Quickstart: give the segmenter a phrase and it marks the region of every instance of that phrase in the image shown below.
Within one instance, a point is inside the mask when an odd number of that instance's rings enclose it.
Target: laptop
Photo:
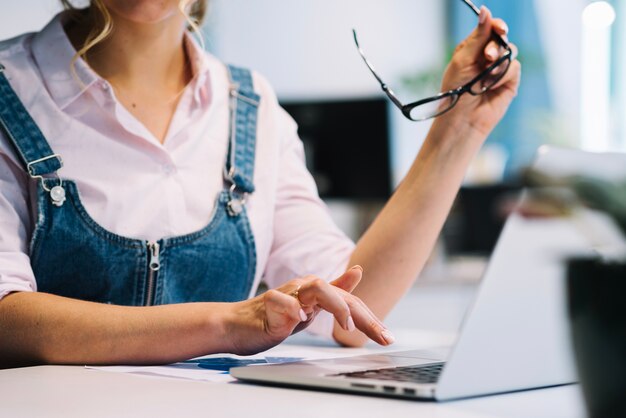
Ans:
[[[590,239],[571,219],[526,219],[513,213],[507,220],[483,277],[473,305],[469,309],[454,347],[440,349],[408,351],[270,365],[233,368],[230,374],[240,380],[265,384],[386,396],[399,398],[442,401],[568,384],[577,381],[569,338],[563,260],[572,255],[592,255],[614,246],[624,246],[623,239],[607,220],[598,215],[597,226],[606,230],[604,242]],[[573,150],[541,147],[534,168],[555,175],[582,174],[616,179],[626,177],[626,154],[594,154]]]

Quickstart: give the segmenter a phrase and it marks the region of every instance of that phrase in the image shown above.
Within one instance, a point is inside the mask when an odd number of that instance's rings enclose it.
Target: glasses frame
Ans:
[[[488,91],[503,78],[509,69],[512,58],[513,52],[507,41],[494,31],[492,36],[495,40],[505,51],[503,55],[481,72],[469,82],[455,89],[440,93],[431,97],[407,104],[403,104],[398,98],[391,88],[383,81],[367,58],[358,41],[356,30],[353,29],[354,40],[360,55],[370,71],[378,81],[383,91],[389,98],[402,112],[405,117],[413,121],[424,121],[438,117],[448,112],[456,105],[463,94],[468,93],[474,96],[482,95]],[[449,106],[434,115],[422,118],[413,118],[411,115],[412,110],[423,105],[448,98],[452,98]],[[475,85],[488,76],[492,71],[506,63],[506,68],[492,84],[488,87],[482,88],[480,92],[476,92],[472,90]],[[462,0],[476,15],[480,15],[480,9],[469,0]]]

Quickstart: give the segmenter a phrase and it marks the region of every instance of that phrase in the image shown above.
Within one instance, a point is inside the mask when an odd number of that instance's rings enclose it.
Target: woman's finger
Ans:
[[[521,76],[521,65],[519,61],[515,59],[513,59],[507,72],[502,79],[497,82],[490,90],[497,92],[500,88],[504,86],[511,85],[515,86],[516,91],[517,90]],[[517,91],[514,92],[517,94]]]
[[[378,325],[382,328],[386,329],[386,327],[384,324],[371,310],[360,298],[356,297],[353,296],[353,297],[358,305],[370,315],[370,317],[377,321]],[[351,302],[350,304],[349,302],[349,306],[352,306]]]
[[[340,294],[338,289],[323,280],[319,278],[312,278],[300,286],[298,293],[298,298],[301,304],[306,305],[316,305],[329,312],[334,315],[338,323],[346,330],[351,331],[354,327],[354,322],[351,317],[350,310],[345,300]]]
[[[343,290],[339,290],[340,294],[348,304],[348,306],[352,312],[352,307],[356,304],[360,305],[361,308],[367,312],[370,316],[372,318],[376,321],[381,328],[387,328],[383,323],[371,310],[361,299]]]
[[[512,60],[516,60],[518,56],[519,52],[518,47],[514,44],[510,43],[509,46],[511,48],[512,52]]]
[[[393,343],[394,339],[392,335],[380,320],[361,299],[341,289],[337,289],[337,290],[347,303],[354,321],[356,329],[358,329],[374,341],[380,344],[387,345]]]
[[[295,325],[300,322],[308,320],[307,316],[301,308],[300,303],[294,298],[281,292],[274,290],[269,290],[264,294],[266,307],[266,313],[269,324],[279,326],[291,322]],[[286,317],[290,320],[285,321]]]
[[[356,288],[362,277],[363,271],[362,267],[357,265],[348,270],[341,276],[329,284],[344,290],[350,294]]]
[[[484,54],[485,58],[488,62],[493,62],[497,60],[500,56],[501,54],[501,50],[500,46],[497,42],[492,40],[487,45],[484,50]]]
[[[463,49],[475,57],[483,53],[487,60],[493,61],[500,56],[500,44],[496,43],[492,45],[494,32],[508,42],[507,35],[509,30],[508,26],[504,20],[497,18],[493,18],[489,9],[483,6],[479,17],[479,24],[472,34],[468,37]],[[493,47],[496,48],[494,52]]]
[[[358,298],[352,297],[349,304],[356,328],[358,329],[374,341],[382,345],[389,345],[396,341],[395,339],[389,330],[388,331],[377,318],[362,304]]]
[[[505,21],[499,18],[493,18],[492,21],[493,30],[499,35],[501,36],[505,36],[507,35],[509,30],[508,26]]]
[[[467,38],[462,50],[467,53],[472,57],[477,57],[481,55],[485,45],[488,43],[492,36],[493,25],[493,21],[491,13],[487,7],[483,6],[479,17],[479,24],[469,37]]]

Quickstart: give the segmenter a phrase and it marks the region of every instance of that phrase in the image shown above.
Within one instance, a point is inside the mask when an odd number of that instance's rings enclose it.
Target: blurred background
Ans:
[[[210,12],[202,31],[207,50],[228,62],[256,69],[271,81],[282,103],[299,124],[307,155],[307,162],[337,223],[350,236],[357,239],[401,180],[416,155],[429,128],[429,123],[408,122],[387,100],[357,53],[350,30],[357,29],[360,43],[377,70],[406,104],[437,93],[442,72],[456,44],[471,32],[477,17],[459,0],[297,0],[210,0]],[[596,151],[626,151],[626,0],[597,1],[583,0],[487,0],[486,6],[509,23],[511,40],[518,45],[523,66],[523,81],[519,96],[470,169],[463,188],[427,270],[423,273],[423,282],[467,284],[470,294],[503,224],[497,202],[518,188],[519,171],[531,162],[540,144],[554,144]],[[39,29],[60,9],[58,0],[22,0],[18,2],[4,2],[0,9],[0,39]],[[439,302],[435,296],[425,303],[435,305]]]
[[[476,16],[459,0],[391,0],[384,2],[369,0],[302,0],[294,3],[281,0],[212,0],[212,12],[205,27],[207,48],[225,60],[258,69],[271,80],[283,104],[299,124],[309,166],[338,223],[354,239],[360,235],[409,168],[429,128],[429,123],[408,122],[388,101],[358,55],[351,34],[352,27],[358,31],[360,43],[375,67],[406,104],[439,92],[440,77],[456,44],[470,33],[476,23]],[[602,151],[626,151],[626,120],[623,116],[626,104],[626,31],[626,1],[552,0],[490,0],[486,5],[510,24],[510,39],[519,46],[524,78],[519,96],[471,168],[428,271],[423,277],[480,276],[480,258],[490,254],[503,222],[497,202],[517,188],[520,171],[531,162],[538,147],[544,143]],[[464,267],[450,271],[451,261],[460,262]]]

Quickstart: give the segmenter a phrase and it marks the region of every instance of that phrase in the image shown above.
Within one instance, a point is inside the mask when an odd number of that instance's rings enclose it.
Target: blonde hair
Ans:
[[[75,71],[75,63],[80,57],[87,62],[87,53],[97,45],[106,39],[111,33],[113,29],[113,20],[110,13],[107,8],[101,0],[90,0],[90,6],[84,9],[78,9],[68,0],[60,0],[64,8],[72,12],[72,18],[76,21],[86,21],[90,22],[92,27],[85,40],[82,46],[80,46],[72,60],[72,71]],[[208,6],[208,0],[197,0],[192,3],[188,11],[186,10],[189,0],[179,0],[179,10],[186,18],[188,25],[188,29],[195,33],[204,49],[204,43],[200,28],[205,18]]]

